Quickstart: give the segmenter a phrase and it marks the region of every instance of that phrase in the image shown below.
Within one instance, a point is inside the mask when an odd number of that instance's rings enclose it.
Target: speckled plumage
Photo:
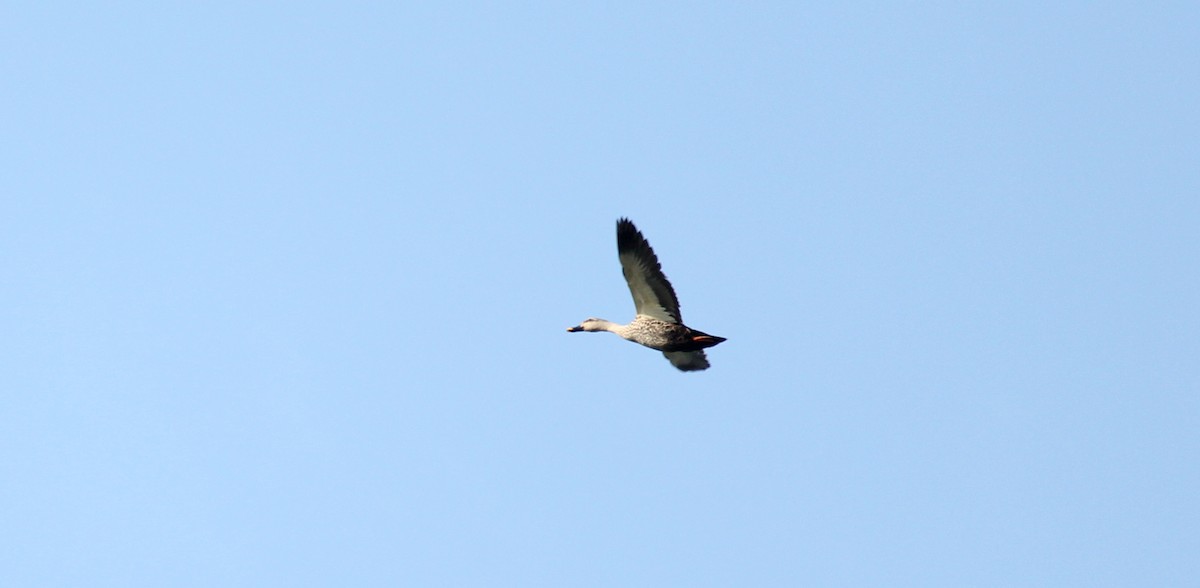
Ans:
[[[678,300],[673,288],[662,271],[657,257],[644,237],[628,219],[621,218],[617,224],[618,251],[623,273],[635,303],[637,314],[629,325],[621,325],[602,319],[590,318],[567,331],[607,331],[615,333],[627,340],[661,351],[674,366],[683,371],[705,370],[710,366],[703,350],[726,340],[690,328],[683,324]]]

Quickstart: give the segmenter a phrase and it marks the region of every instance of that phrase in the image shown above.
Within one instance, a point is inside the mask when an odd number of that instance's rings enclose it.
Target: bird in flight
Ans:
[[[619,257],[623,273],[635,303],[636,317],[627,326],[596,318],[588,318],[577,326],[568,328],[567,332],[589,332],[606,331],[614,333],[625,339],[662,352],[672,365],[683,371],[706,370],[710,365],[703,350],[721,343],[727,339],[689,328],[683,324],[677,297],[649,243],[630,220],[622,218],[617,221],[617,240]]]

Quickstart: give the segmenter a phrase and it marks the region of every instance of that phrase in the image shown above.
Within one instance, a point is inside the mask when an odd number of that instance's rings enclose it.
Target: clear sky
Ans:
[[[1194,2],[780,3],[20,2],[0,8],[0,249],[0,586],[1200,586],[1200,8]],[[654,245],[692,326],[729,340],[709,352],[710,371],[680,374],[655,352],[607,335],[564,331],[590,315],[627,322],[634,310],[616,259],[614,224],[628,215]]]

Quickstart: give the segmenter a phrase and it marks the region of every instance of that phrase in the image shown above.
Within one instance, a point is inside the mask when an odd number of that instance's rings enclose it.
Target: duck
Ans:
[[[618,252],[623,274],[634,300],[636,315],[630,323],[624,325],[598,318],[588,318],[576,326],[567,328],[567,332],[611,332],[627,340],[660,351],[672,365],[684,372],[701,371],[711,367],[703,350],[725,342],[726,338],[711,335],[686,326],[682,319],[678,299],[672,286],[662,271],[659,261],[647,240],[630,219],[621,217],[617,222],[617,238]]]

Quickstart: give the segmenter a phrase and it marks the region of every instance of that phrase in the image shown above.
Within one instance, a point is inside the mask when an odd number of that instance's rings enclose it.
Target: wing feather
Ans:
[[[664,356],[676,367],[682,371],[697,371],[704,370],[711,367],[703,350],[698,351],[676,352],[664,352]]]
[[[647,241],[630,220],[623,218],[618,220],[617,231],[618,251],[623,273],[634,300],[637,313],[673,323],[682,324],[682,320],[678,300],[673,288],[661,270],[661,266],[654,252]]]

